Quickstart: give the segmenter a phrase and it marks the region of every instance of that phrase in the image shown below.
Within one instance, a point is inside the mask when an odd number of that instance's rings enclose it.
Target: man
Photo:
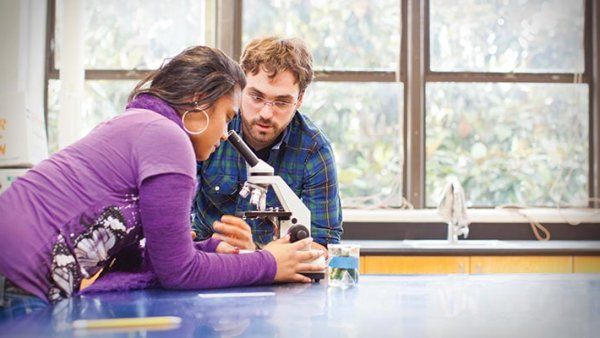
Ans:
[[[342,214],[333,151],[329,141],[310,119],[299,112],[305,91],[313,79],[312,56],[303,42],[298,39],[284,39],[271,37],[252,40],[246,47],[241,58],[241,65],[247,77],[247,84],[243,92],[241,111],[229,124],[228,128],[238,132],[259,158],[270,164],[311,211],[311,235],[314,239],[313,248],[325,250],[328,244],[339,242],[342,232]],[[273,240],[274,229],[268,220],[252,219],[245,222],[230,216],[242,211],[256,210],[249,204],[249,198],[243,198],[238,194],[247,177],[246,162],[227,141],[221,145],[209,159],[198,164],[198,184],[201,185],[194,204],[194,233],[201,239],[212,236],[242,249],[257,249]],[[273,191],[269,189],[266,205],[270,207],[280,206]]]

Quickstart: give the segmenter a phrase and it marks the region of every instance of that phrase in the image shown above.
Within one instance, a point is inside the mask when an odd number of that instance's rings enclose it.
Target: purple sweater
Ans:
[[[178,289],[198,289],[272,283],[276,272],[275,258],[267,251],[239,255],[214,253],[219,242],[211,239],[194,244],[190,235],[190,209],[196,183],[196,164],[191,141],[182,128],[181,121],[174,109],[158,98],[148,95],[141,95],[129,105],[125,113],[100,125],[87,136],[44,161],[14,182],[0,199],[0,273],[20,287],[45,300],[55,301],[78,293],[81,279],[90,277],[116,259],[113,265],[117,271],[101,276],[86,292],[146,287],[154,285]],[[139,244],[145,238],[144,251]]]

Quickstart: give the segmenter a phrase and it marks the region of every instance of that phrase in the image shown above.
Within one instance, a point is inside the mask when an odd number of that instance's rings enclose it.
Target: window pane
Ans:
[[[584,73],[583,33],[584,29],[584,1],[544,0],[494,0],[490,1],[468,0],[453,1],[451,6],[445,0],[430,0],[430,29],[431,69],[435,71],[463,71]]]
[[[369,1],[365,0],[335,1],[275,0],[245,0],[243,4],[243,34],[242,41],[244,45],[251,39],[258,36],[275,35],[290,37],[294,36],[303,38],[313,53],[315,68],[321,70],[396,70],[398,65],[400,36],[400,0]]]
[[[533,206],[556,206],[559,201],[561,205],[587,206],[588,186],[588,87],[584,84],[517,84],[429,83],[426,88],[427,100],[426,127],[426,192],[427,206],[431,207],[437,204],[446,179],[450,175],[456,175],[463,185],[470,206],[493,206],[505,204],[523,204]]]
[[[334,147],[337,165],[343,207],[400,206],[402,197],[402,164],[401,115],[403,103],[403,88],[401,84],[389,83],[344,83],[316,82],[309,88],[300,110],[309,116],[325,133],[332,142]]]
[[[82,123],[80,129],[80,137],[87,135],[96,125],[113,117],[123,112],[127,102],[127,98],[138,82],[131,80],[89,80],[85,82],[85,90],[83,104]],[[60,80],[50,80],[48,94],[48,123],[49,145],[50,152],[52,153],[58,150],[58,114],[60,107],[59,95],[60,91]]]
[[[58,113],[60,108],[59,101],[60,83],[62,82],[59,80],[53,80],[48,80],[47,109],[47,122],[48,145],[49,153],[51,154],[57,151],[59,146],[58,129]]]
[[[175,4],[169,1],[157,0],[105,0],[101,1],[93,0],[86,0],[84,6],[85,23],[84,30],[84,65],[86,69],[154,69],[159,67],[165,58],[174,56],[185,48],[195,45],[204,44],[204,12],[205,4],[204,0],[181,0]],[[60,40],[62,28],[61,6],[62,1],[58,0],[57,5],[56,36],[57,47],[55,55],[56,59],[56,67],[60,68]]]

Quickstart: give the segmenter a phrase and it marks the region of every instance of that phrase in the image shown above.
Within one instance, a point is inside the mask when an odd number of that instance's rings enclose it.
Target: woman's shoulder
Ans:
[[[196,162],[192,144],[189,137],[177,123],[161,115],[149,112],[157,116],[139,116],[135,118],[140,120],[140,128],[134,137],[134,155],[142,167],[147,167],[148,171],[155,174],[159,172],[174,172],[186,174],[191,177],[195,177]],[[147,115],[142,112],[127,112],[127,114],[142,115]]]
[[[149,110],[134,108],[136,109],[127,109],[122,113],[110,119],[99,124],[90,134],[111,135],[134,136],[145,129],[149,128],[164,129],[166,132],[177,133],[178,126],[174,122],[159,114]]]
[[[160,126],[165,127],[168,129],[173,129],[175,126],[174,130],[181,129],[175,122],[170,120],[166,117],[162,115],[151,110],[136,108],[131,108],[124,110],[126,111],[115,119],[122,119],[119,122],[127,124],[135,125],[139,126],[143,128],[149,125]]]
[[[139,139],[150,138],[167,139],[171,140],[175,139],[184,142],[188,139],[186,134],[180,126],[170,119],[150,110],[134,108],[130,108],[123,113],[100,125],[97,131],[115,135],[121,135],[129,138],[133,138],[134,143],[138,143]]]

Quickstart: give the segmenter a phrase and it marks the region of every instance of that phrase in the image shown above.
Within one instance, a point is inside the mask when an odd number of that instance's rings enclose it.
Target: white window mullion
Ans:
[[[82,122],[82,115],[84,92],[85,69],[84,68],[84,2],[77,0],[64,0],[60,3],[58,10],[62,11],[63,25],[62,33],[60,37],[62,41],[60,78],[61,82],[61,87],[59,95],[60,99],[60,110],[58,116],[58,128],[59,148],[63,148],[79,139]]]

